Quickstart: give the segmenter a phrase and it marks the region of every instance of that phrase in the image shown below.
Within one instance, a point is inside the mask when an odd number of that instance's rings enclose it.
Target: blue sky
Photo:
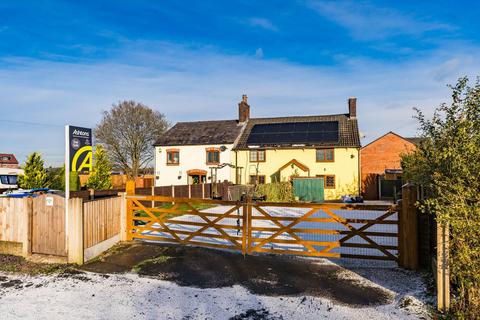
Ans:
[[[67,124],[93,126],[99,121],[102,112],[121,99],[134,99],[164,113],[172,123],[178,121],[234,118],[237,114],[237,104],[242,94],[247,93],[254,117],[271,116],[346,113],[348,96],[357,96],[360,127],[366,143],[390,130],[403,135],[415,135],[416,129],[412,108],[417,106],[429,113],[440,103],[449,99],[448,85],[464,74],[473,77],[480,75],[479,48],[480,4],[468,1],[327,1],[308,0],[298,1],[1,1],[0,7],[0,152],[14,152],[22,162],[28,153],[40,150],[49,164],[58,165],[63,161],[63,126]]]

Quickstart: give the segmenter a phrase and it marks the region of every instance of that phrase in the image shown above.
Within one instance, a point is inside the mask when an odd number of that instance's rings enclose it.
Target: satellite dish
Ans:
[[[223,152],[228,149],[227,148],[225,145],[224,146],[223,144],[220,148],[220,151]]]

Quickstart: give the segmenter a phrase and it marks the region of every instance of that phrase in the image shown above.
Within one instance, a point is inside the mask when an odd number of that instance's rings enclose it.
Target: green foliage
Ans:
[[[50,189],[59,190],[65,190],[65,166],[58,168],[48,168],[47,173],[49,184]]]
[[[293,188],[291,182],[274,182],[276,183],[264,184],[257,185],[256,196],[265,196],[267,197],[266,201],[271,202],[293,202],[294,200]]]
[[[449,261],[454,292],[452,311],[455,318],[466,319],[480,319],[480,83],[478,79],[473,86],[469,86],[467,78],[461,78],[452,89],[452,103],[444,104],[436,109],[432,119],[427,119],[423,113],[417,110],[417,117],[424,140],[415,153],[401,157],[406,179],[424,186],[427,198],[419,205],[422,210],[436,215],[437,221],[450,227],[450,257]]]
[[[101,145],[98,145],[95,151],[93,172],[90,175],[86,184],[88,189],[101,190],[110,189],[112,188],[111,177],[110,178],[112,168],[111,164],[108,158],[107,154]]]
[[[44,162],[39,153],[35,152],[28,156],[27,160],[23,168],[24,170],[24,175],[21,175],[18,177],[19,187],[24,189],[41,188],[45,188],[49,187],[49,182],[46,171],[44,167]]]
[[[70,172],[69,183],[70,192],[71,191],[78,191],[81,189],[80,178],[78,172]]]

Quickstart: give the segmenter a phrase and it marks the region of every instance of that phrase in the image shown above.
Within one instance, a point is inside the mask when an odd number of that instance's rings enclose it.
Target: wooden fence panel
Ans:
[[[202,190],[203,188],[202,184],[194,184],[192,185],[191,186],[191,198],[203,198]]]
[[[120,224],[121,208],[122,204],[121,197],[115,197],[87,202],[83,204],[84,240],[84,248],[88,248],[113,237],[120,233]]]
[[[31,209],[31,203],[26,199],[4,198],[0,198],[0,241],[17,242],[23,242],[27,232],[26,228],[28,227],[28,214]]]
[[[172,187],[170,186],[161,186],[159,187],[155,187],[154,190],[154,195],[158,196],[162,196],[171,197],[172,195]]]
[[[36,253],[63,256],[67,256],[66,243],[66,238],[65,203],[65,199],[61,196],[50,194],[45,195],[41,195],[33,200],[32,231],[32,252]]]

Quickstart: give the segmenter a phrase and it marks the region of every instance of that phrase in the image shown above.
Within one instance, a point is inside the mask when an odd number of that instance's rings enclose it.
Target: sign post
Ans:
[[[67,125],[65,128],[65,192],[66,224],[66,233],[68,238],[69,203],[70,193],[70,172],[90,172],[92,169],[93,158],[92,160],[92,145],[93,147],[92,131],[90,128],[86,128]]]

